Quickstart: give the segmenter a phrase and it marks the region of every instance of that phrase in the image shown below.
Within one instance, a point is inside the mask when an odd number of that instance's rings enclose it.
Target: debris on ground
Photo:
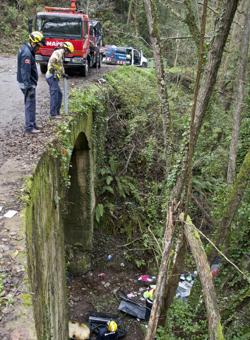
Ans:
[[[212,265],[211,266],[211,273],[213,278],[217,277],[219,275],[221,266],[221,258],[218,256],[217,256],[214,261]]]
[[[152,285],[145,291],[144,291],[143,295],[144,299],[150,299],[152,302],[154,298],[155,288],[156,290],[156,285]]]
[[[189,273],[181,274],[176,293],[176,297],[182,300],[186,301],[189,296],[190,296],[192,287],[194,283],[194,281],[197,275],[197,272],[195,271],[191,273]]]
[[[91,313],[89,317],[89,323],[91,331],[91,333],[96,335],[96,340],[114,340],[119,339],[125,336],[127,332],[126,331],[124,324],[120,321],[117,315],[107,314],[94,312],[96,313]]]
[[[113,257],[112,255],[108,255],[107,260],[107,261],[111,261]]]
[[[17,213],[17,211],[15,210],[8,210],[3,216],[7,218],[10,218],[14,217]]]
[[[77,322],[69,321],[69,338],[74,339],[81,340],[85,340],[89,339],[90,335],[90,331],[89,327],[85,324],[81,323],[81,324]]]
[[[123,299],[122,297],[120,304],[118,308],[118,310],[123,312],[129,315],[141,320],[145,320],[146,310],[146,306],[143,306],[137,303],[130,299],[124,297]]]
[[[156,276],[144,275],[140,275],[139,279],[138,277],[138,281],[141,285],[142,284],[150,285],[156,282]]]

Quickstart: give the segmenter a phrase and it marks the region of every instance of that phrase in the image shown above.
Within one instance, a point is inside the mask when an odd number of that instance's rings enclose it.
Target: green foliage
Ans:
[[[97,96],[97,87],[93,86],[92,86],[84,91],[77,89],[76,88],[71,91],[70,96],[70,106],[69,108],[71,113],[81,113],[85,115],[86,115],[90,112],[97,110],[97,109],[100,110],[101,104],[101,98]]]
[[[191,340],[204,340],[209,338],[205,335],[207,324],[206,320],[199,319],[195,313],[193,307],[186,302],[181,301],[183,300],[176,299],[170,309],[167,318],[165,327],[160,327],[157,331],[157,340],[173,339],[180,340],[190,339]]]
[[[103,204],[103,214],[99,221],[101,225],[126,234],[128,238],[135,238],[138,234],[141,235],[140,245],[153,252],[155,262],[159,264],[162,235],[165,220],[166,204],[169,193],[179,174],[182,158],[189,136],[188,130],[190,113],[192,105],[192,95],[186,87],[173,82],[169,86],[169,99],[175,134],[175,144],[174,163],[169,175],[167,182],[164,181],[162,159],[163,161],[161,126],[154,74],[149,70],[142,70],[126,67],[109,74],[106,78],[109,91],[107,102],[109,113],[105,146],[105,155],[98,181],[99,191],[97,197],[98,204]],[[228,114],[224,113],[221,101],[215,95],[211,102],[197,146],[194,160],[193,183],[194,191],[209,210],[214,219],[219,220],[227,202],[227,193],[230,189],[225,182],[227,163],[227,156],[231,130],[231,122],[227,119]],[[159,329],[159,339],[174,339],[207,339],[207,327],[205,310],[199,306],[200,287],[195,293],[196,297],[188,304],[175,304],[169,315],[167,329]],[[237,215],[240,224],[233,225],[232,232],[232,247],[230,251],[235,261],[239,262],[243,255],[244,250],[249,246],[249,208],[246,203],[249,199],[245,196],[243,204]],[[222,287],[227,287],[227,295],[241,284],[241,289],[245,289],[245,284],[235,272],[229,273],[225,268],[225,279],[230,277],[229,282]],[[127,180],[133,184],[133,190],[124,193],[117,181],[118,177],[126,177],[125,184]],[[139,257],[127,252],[126,258],[134,261],[139,266],[144,266]],[[194,223],[200,226],[201,220],[196,207],[192,207],[194,213]],[[218,292],[224,279],[223,275],[216,282]],[[180,68],[170,70],[173,75],[181,73]],[[206,233],[214,232],[210,224]],[[111,167],[110,160],[114,163]],[[192,313],[195,308],[197,313]],[[224,314],[226,320],[228,314]]]
[[[95,211],[95,215],[97,223],[99,223],[101,218],[102,217],[104,212],[104,208],[103,204],[97,204]]]
[[[14,6],[7,6],[2,3],[0,5],[0,46],[1,50],[5,53],[11,53],[16,52],[20,44],[26,39],[28,35],[27,31],[28,23],[26,14],[22,12]]]

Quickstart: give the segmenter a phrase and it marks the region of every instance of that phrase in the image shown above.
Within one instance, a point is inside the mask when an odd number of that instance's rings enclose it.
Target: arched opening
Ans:
[[[90,266],[90,253],[92,249],[93,220],[92,215],[92,202],[91,171],[90,150],[87,138],[83,132],[81,132],[76,140],[72,154],[69,168],[70,186],[66,193],[64,214],[64,232],[67,270],[68,271],[73,274],[81,274],[87,271]]]

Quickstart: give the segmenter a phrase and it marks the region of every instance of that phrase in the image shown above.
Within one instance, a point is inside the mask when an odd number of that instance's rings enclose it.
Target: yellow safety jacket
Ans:
[[[49,77],[53,76],[59,80],[61,77],[65,72],[63,65],[64,55],[64,49],[56,49],[52,54],[49,60],[47,69],[46,78],[51,78]]]

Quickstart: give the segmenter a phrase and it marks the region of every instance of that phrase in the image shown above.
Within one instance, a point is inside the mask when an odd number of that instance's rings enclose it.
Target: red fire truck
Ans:
[[[39,49],[36,53],[36,60],[40,65],[41,72],[46,73],[48,60],[54,49],[61,46],[66,41],[70,41],[74,46],[74,52],[66,57],[65,56],[64,64],[65,68],[76,68],[80,69],[83,76],[87,76],[90,67],[100,67],[102,57],[99,49],[102,47],[102,28],[100,22],[95,20],[90,20],[89,17],[76,7],[76,0],[71,0],[71,5],[69,8],[51,7],[45,6],[43,12],[38,12],[35,19],[35,30],[40,31],[44,34],[46,45],[39,48]]]

